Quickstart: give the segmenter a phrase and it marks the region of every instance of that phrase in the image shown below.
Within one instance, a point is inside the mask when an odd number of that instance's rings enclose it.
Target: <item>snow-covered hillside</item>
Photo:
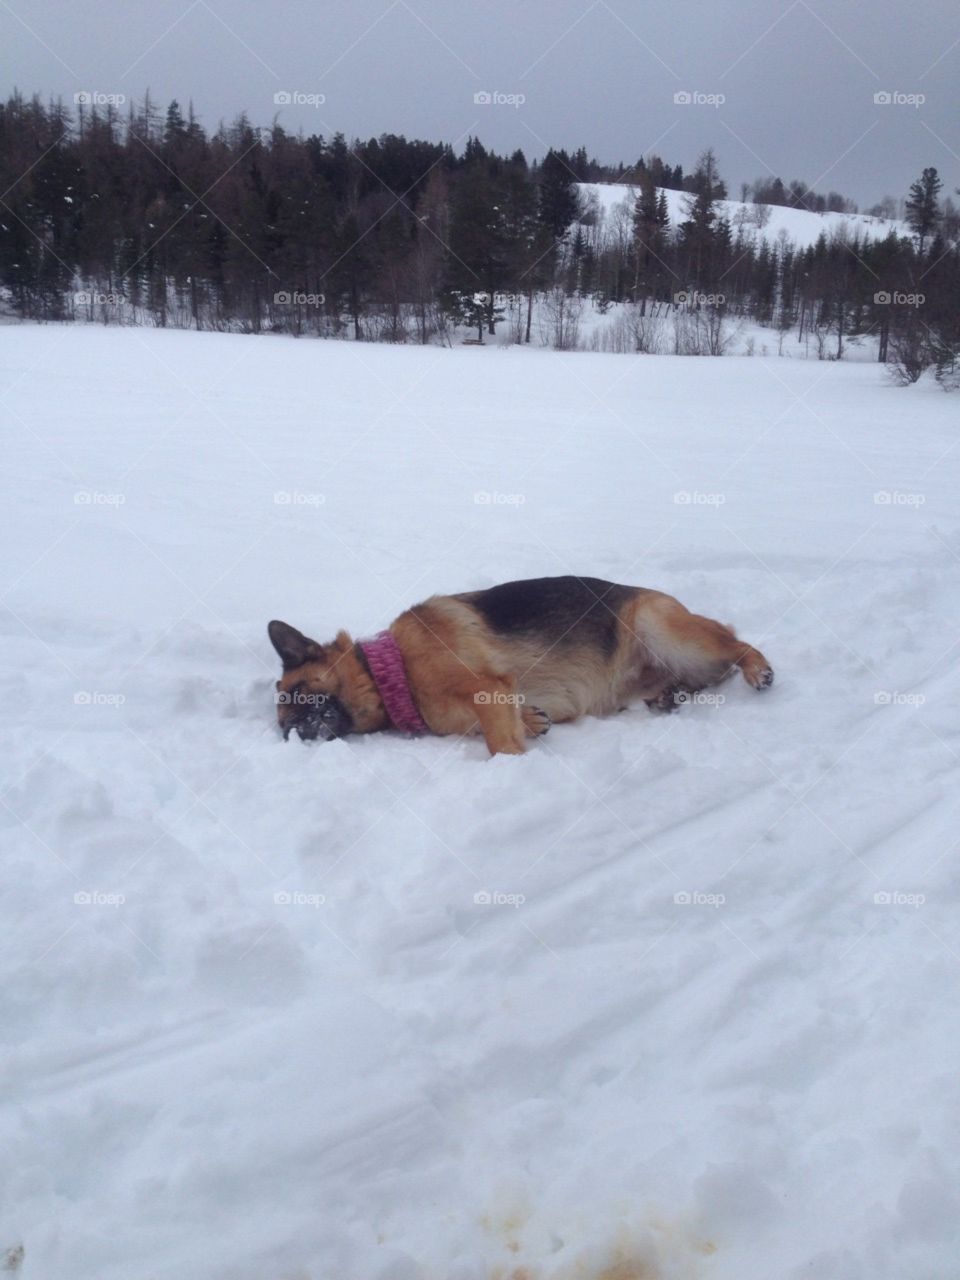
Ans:
[[[800,249],[814,245],[822,233],[828,239],[838,234],[850,239],[883,239],[893,231],[900,235],[909,236],[909,230],[904,222],[887,220],[866,214],[851,214],[834,212],[818,213],[772,205],[762,206],[770,212],[765,225],[758,229],[755,223],[756,206],[733,200],[717,201],[718,216],[725,217],[736,231],[742,224],[745,235],[752,233],[771,241],[777,240],[781,233]],[[608,219],[615,209],[626,201],[631,216],[638,192],[636,188],[629,185],[591,183],[577,185],[588,208],[594,202]],[[657,189],[665,192],[671,227],[676,228],[686,217],[685,202],[690,201],[686,193],[670,189]]]
[[[6,413],[2,619],[4,876],[0,885],[0,1258],[35,1280],[949,1280],[960,1256],[957,1029],[960,1010],[957,835],[959,553],[957,407],[931,384],[895,389],[877,365],[765,360],[688,360],[489,348],[403,348],[150,330],[18,326],[2,333],[0,388]],[[481,742],[382,736],[311,746],[277,738],[266,620],[279,616],[325,640],[343,625],[362,637],[428,594],[571,570],[666,589],[697,610],[729,621],[773,659],[778,683],[762,697],[738,682],[666,719],[644,709],[555,728],[524,757],[488,759]]]

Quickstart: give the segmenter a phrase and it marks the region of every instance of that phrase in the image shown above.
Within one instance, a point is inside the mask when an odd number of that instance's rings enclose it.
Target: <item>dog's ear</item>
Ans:
[[[268,625],[269,637],[282,662],[284,671],[291,670],[310,660],[320,658],[323,650],[321,645],[305,636],[290,625],[278,620],[273,620]]]

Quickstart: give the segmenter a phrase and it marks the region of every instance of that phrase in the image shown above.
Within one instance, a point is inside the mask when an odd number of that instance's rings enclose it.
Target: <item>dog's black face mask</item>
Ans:
[[[299,685],[287,693],[281,692],[277,695],[278,703],[286,708],[282,723],[283,739],[287,739],[294,728],[302,741],[316,740],[329,741],[343,736],[353,730],[353,718],[339,699],[331,694],[309,691]]]
[[[283,664],[283,677],[275,684],[278,722],[284,741],[294,729],[302,741],[329,741],[357,731],[352,713],[338,694],[350,689],[343,676],[348,667],[339,668],[341,661],[354,647],[347,633],[341,632],[331,645],[321,645],[282,621],[274,620],[267,626],[270,639]]]

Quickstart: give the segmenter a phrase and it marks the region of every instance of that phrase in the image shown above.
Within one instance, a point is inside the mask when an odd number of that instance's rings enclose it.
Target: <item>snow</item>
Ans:
[[[7,425],[2,564],[4,725],[0,1145],[0,1257],[23,1246],[23,1280],[630,1280],[838,1277],[853,1280],[944,1280],[958,1258],[957,847],[957,404],[929,383],[896,389],[873,364],[605,356],[490,347],[441,350],[86,326],[5,328],[0,373]],[[668,718],[635,709],[554,729],[524,757],[488,759],[481,742],[380,736],[315,746],[280,741],[273,724],[274,661],[264,624],[277,616],[326,640],[342,625],[362,637],[430,593],[567,570],[661,588],[730,623],[774,661],[778,683],[762,696],[740,681]]]
[[[759,232],[749,220],[757,208],[753,204],[732,200],[718,200],[716,204],[718,217],[724,217],[730,222],[735,234],[742,219],[746,219],[743,229],[745,235],[753,234],[774,243],[782,234],[800,249],[813,246],[822,233],[829,240],[836,234],[849,239],[885,239],[893,230],[897,235],[909,236],[909,229],[903,221],[883,219],[872,215],[834,212],[817,213],[806,210],[769,205],[769,220]],[[628,216],[632,216],[639,188],[624,184],[578,183],[582,198],[594,199],[606,218],[626,202]],[[686,208],[690,198],[687,193],[671,189],[658,188],[666,197],[671,229],[675,230],[687,217]]]

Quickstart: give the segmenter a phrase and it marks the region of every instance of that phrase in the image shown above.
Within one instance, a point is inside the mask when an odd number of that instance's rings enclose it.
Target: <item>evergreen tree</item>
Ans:
[[[700,156],[695,173],[688,179],[693,193],[685,202],[685,219],[680,228],[682,243],[687,255],[687,278],[698,291],[710,284],[715,273],[713,261],[717,245],[717,219],[716,202],[726,191],[718,175],[715,156],[712,149],[708,149]]]
[[[509,248],[504,206],[506,194],[496,166],[478,142],[471,150],[471,160],[462,172],[451,201],[450,232],[447,279],[449,296],[475,298],[479,293],[485,297],[487,332],[495,334],[497,295],[504,290],[508,277]]]
[[[645,171],[642,176],[639,195],[635,206],[633,219],[636,271],[634,295],[644,311],[647,300],[658,297],[663,291],[664,279],[669,273],[667,262],[669,251],[667,237],[669,218],[665,192],[656,190],[650,171]]]
[[[938,198],[943,185],[935,167],[928,167],[923,170],[921,177],[911,185],[905,208],[908,225],[917,237],[919,255],[923,256],[925,242],[937,227],[940,217]]]
[[[550,149],[542,162],[539,175],[539,222],[556,247],[563,243],[570,227],[579,214],[579,199],[576,187],[576,180],[565,152]]]

